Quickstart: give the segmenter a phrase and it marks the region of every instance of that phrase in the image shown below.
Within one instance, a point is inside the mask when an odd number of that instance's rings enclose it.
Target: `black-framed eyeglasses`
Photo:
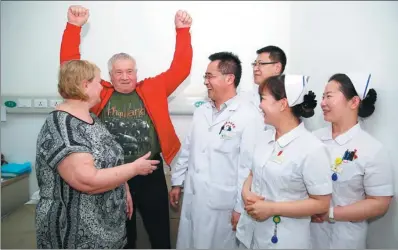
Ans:
[[[259,61],[251,63],[252,67],[259,66],[267,65],[271,64],[275,64],[279,62],[257,62]]]

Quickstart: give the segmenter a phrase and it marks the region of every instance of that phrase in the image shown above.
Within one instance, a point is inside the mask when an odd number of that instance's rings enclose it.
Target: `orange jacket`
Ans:
[[[148,114],[152,120],[158,136],[163,156],[167,164],[170,165],[173,159],[180,149],[181,144],[177,136],[169,114],[167,97],[174,92],[177,87],[189,76],[191,68],[193,52],[191,42],[191,36],[188,28],[178,28],[176,31],[176,45],[173,59],[170,68],[166,71],[154,77],[145,79],[137,83],[136,91],[142,100],[146,108]],[[81,27],[67,23],[66,27],[63,34],[60,53],[60,61],[61,65],[65,61],[76,59],[80,59],[80,37]],[[102,80],[103,89],[101,93],[101,102],[90,110],[98,116],[106,105],[113,93],[114,89],[111,83],[104,80]]]

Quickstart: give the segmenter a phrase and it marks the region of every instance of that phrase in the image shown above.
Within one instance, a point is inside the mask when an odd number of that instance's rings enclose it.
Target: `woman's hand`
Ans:
[[[252,192],[251,193],[251,188],[253,176],[252,172],[250,172],[249,176],[248,176],[243,185],[241,195],[245,206],[254,204],[256,201],[260,200],[264,200],[264,197],[262,197]]]
[[[250,205],[245,206],[245,209],[249,215],[253,218],[258,221],[263,221],[274,215],[273,202],[262,200],[257,200],[256,202]]]
[[[243,188],[242,193],[242,198],[245,206],[252,205],[258,201],[264,200],[265,198],[256,194],[245,188]]]
[[[161,162],[157,160],[148,160],[151,154],[151,152],[148,152],[147,154],[139,158],[133,162],[136,171],[136,175],[147,175],[151,173],[155,170],[157,169],[156,163],[157,164],[159,164]]]
[[[311,222],[316,223],[322,223],[326,221],[329,221],[328,211],[327,213],[321,214],[312,215],[311,218]]]

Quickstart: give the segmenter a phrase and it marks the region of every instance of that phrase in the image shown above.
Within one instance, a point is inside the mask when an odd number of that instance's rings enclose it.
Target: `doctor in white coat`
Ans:
[[[210,101],[198,107],[194,113],[191,128],[184,142],[177,162],[172,172],[172,189],[170,193],[170,201],[173,206],[177,206],[183,185],[184,191],[177,242],[177,248],[196,248],[205,249],[209,248],[224,249],[231,249],[237,247],[237,243],[234,230],[240,215],[243,210],[243,204],[241,200],[241,191],[243,182],[248,175],[251,162],[254,139],[256,135],[256,131],[262,124],[255,107],[250,103],[242,100],[235,93],[241,77],[241,63],[238,57],[228,52],[220,52],[209,56],[210,62],[204,77]]]
[[[259,88],[262,99],[260,106],[264,113],[264,122],[275,127],[259,134],[255,147],[253,164],[250,175],[245,182],[242,193],[246,211],[242,215],[237,226],[237,237],[241,243],[241,248],[260,249],[278,249],[297,248],[306,249],[311,248],[310,235],[310,223],[312,215],[328,211],[332,189],[332,184],[330,179],[328,163],[329,159],[325,145],[304,127],[304,123],[300,121],[301,116],[307,118],[313,116],[317,103],[313,92],[307,92],[305,88],[308,78],[300,75],[287,75],[268,78]]]
[[[313,222],[311,226],[313,248],[330,249],[366,249],[366,238],[368,224],[367,220],[382,215],[387,212],[392,197],[394,193],[392,165],[386,150],[380,142],[363,130],[358,122],[358,117],[368,117],[375,111],[376,91],[370,88],[371,82],[371,74],[336,74],[330,78],[325,88],[321,105],[325,120],[332,124],[313,133],[327,146],[332,157],[329,165],[330,177],[333,181],[333,192],[331,206],[328,212],[317,216],[313,216]]]

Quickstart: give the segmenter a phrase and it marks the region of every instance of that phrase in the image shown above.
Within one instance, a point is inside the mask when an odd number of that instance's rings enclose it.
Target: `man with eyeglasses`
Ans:
[[[260,102],[260,97],[258,93],[258,87],[263,81],[272,76],[281,75],[284,71],[286,66],[287,60],[285,53],[282,49],[276,46],[271,45],[262,48],[256,51],[257,55],[256,60],[252,63],[253,71],[253,76],[255,85],[251,91],[242,91],[240,94],[245,98],[252,102],[258,109]]]
[[[203,104],[195,110],[190,130],[182,145],[181,152],[172,173],[172,189],[169,194],[171,206],[178,207],[182,186],[184,186],[184,194],[178,234],[177,249],[233,249],[237,247],[235,233],[237,223],[241,214],[244,210],[241,194],[242,186],[249,173],[256,134],[262,122],[256,108],[250,103],[241,99],[237,94],[236,90],[240,82],[242,71],[241,62],[237,56],[229,52],[220,52],[209,56],[210,62],[204,77],[204,83],[207,89],[210,101]]]

